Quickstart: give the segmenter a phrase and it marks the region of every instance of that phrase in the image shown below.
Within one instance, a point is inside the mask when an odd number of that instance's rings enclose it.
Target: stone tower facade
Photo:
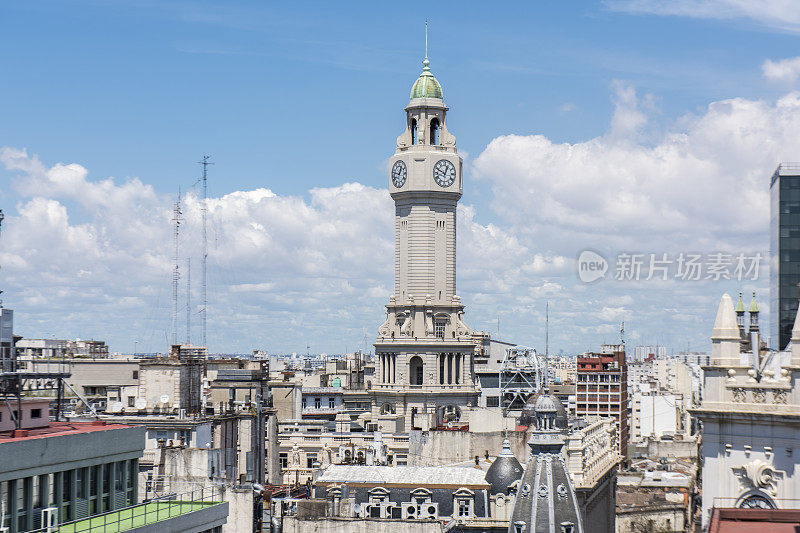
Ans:
[[[474,342],[471,329],[463,322],[464,307],[456,293],[456,209],[463,190],[462,158],[457,154],[455,138],[447,129],[447,108],[444,103],[441,86],[432,74],[426,56],[423,71],[412,87],[410,101],[405,109],[406,119],[405,131],[398,137],[395,153],[390,162],[389,190],[395,202],[395,291],[386,307],[387,319],[379,329],[376,343],[375,414],[385,419],[384,429],[403,431],[416,428],[425,429],[450,423],[465,423],[464,411],[476,403],[478,394],[473,367]]]

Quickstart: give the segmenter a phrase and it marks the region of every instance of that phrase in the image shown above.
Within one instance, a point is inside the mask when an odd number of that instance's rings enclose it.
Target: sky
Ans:
[[[800,161],[800,8],[791,0],[611,0],[596,2],[429,3],[425,5],[358,3],[40,0],[2,3],[0,15],[0,203],[5,216],[0,237],[0,281],[4,305],[15,310],[15,332],[27,338],[93,338],[106,340],[114,352],[165,352],[172,335],[173,202],[181,191],[179,338],[200,341],[200,158],[209,154],[208,344],[211,352],[340,353],[370,346],[383,319],[393,280],[393,228],[387,162],[403,129],[410,88],[420,71],[428,19],[431,69],[443,86],[449,125],[465,163],[465,186],[458,213],[458,291],[467,308],[466,324],[509,341],[545,350],[545,309],[549,301],[549,351],[579,353],[619,339],[622,321],[627,344],[663,344],[669,352],[706,349],[721,294],[758,293],[762,330],[768,327],[769,178],[780,161]],[[588,283],[578,272],[593,251],[606,261],[605,276]]]

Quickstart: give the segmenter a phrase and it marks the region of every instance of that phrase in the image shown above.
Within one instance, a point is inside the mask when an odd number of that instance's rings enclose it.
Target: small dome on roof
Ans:
[[[557,412],[558,410],[556,403],[560,404],[559,400],[553,396],[547,395],[543,395],[538,397],[535,405],[535,410],[538,412]]]
[[[568,419],[566,410],[560,400],[553,395],[544,392],[533,395],[528,399],[519,419],[519,424],[525,426],[530,426],[535,425],[536,420],[540,418],[552,418],[555,429],[564,429],[568,427]]]
[[[511,451],[509,439],[505,438],[503,442],[503,446],[501,454],[496,458],[487,471],[485,479],[491,486],[491,494],[507,493],[509,486],[523,476],[523,468]]]
[[[420,98],[432,98],[443,99],[443,94],[442,87],[430,71],[429,62],[426,56],[423,62],[423,71],[413,85],[411,90],[410,97],[411,99]]]

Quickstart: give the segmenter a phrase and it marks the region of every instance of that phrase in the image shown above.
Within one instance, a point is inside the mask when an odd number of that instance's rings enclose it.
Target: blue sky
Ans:
[[[483,234],[485,249],[526,264],[538,255],[550,266],[525,279],[509,273],[517,267],[499,262],[483,273],[499,283],[489,289],[481,284],[480,251],[459,260],[467,272],[460,290],[471,309],[472,327],[489,329],[500,315],[505,337],[540,345],[543,300],[565,298],[570,305],[555,305],[555,347],[575,352],[614,338],[615,323],[627,317],[640,341],[703,348],[722,291],[766,289],[767,284],[706,284],[683,293],[651,285],[629,290],[612,284],[589,296],[558,258],[571,258],[588,246],[612,255],[620,250],[761,250],[768,245],[766,215],[742,226],[729,222],[730,211],[744,212],[738,204],[719,206],[726,214],[708,217],[719,225],[698,236],[683,227],[653,235],[633,230],[629,220],[614,221],[605,233],[535,218],[533,226],[519,223],[531,213],[506,208],[515,194],[512,172],[529,165],[509,165],[512,174],[499,175],[502,162],[544,153],[527,145],[511,152],[487,150],[498,137],[540,135],[555,147],[599,147],[598,158],[632,142],[641,153],[669,144],[674,135],[687,135],[713,163],[727,156],[723,141],[703,143],[721,131],[703,129],[722,112],[712,104],[740,98],[763,118],[780,112],[777,102],[794,91],[797,75],[764,77],[764,62],[797,57],[800,22],[779,0],[751,10],[726,0],[655,2],[634,0],[610,2],[431,3],[417,9],[406,4],[215,2],[6,2],[0,10],[0,67],[5,75],[0,83],[0,146],[37,156],[44,170],[60,163],[81,165],[90,184],[112,177],[117,187],[134,180],[145,190],[133,204],[120,203],[117,209],[85,201],[85,191],[26,187],[31,170],[9,154],[0,170],[0,193],[11,231],[37,198],[52,200],[69,216],[65,232],[85,224],[86,235],[115,240],[114,228],[137,216],[167,217],[169,196],[196,183],[201,155],[213,155],[208,194],[214,198],[264,188],[299,208],[335,215],[350,212],[325,200],[347,183],[358,183],[377,195],[386,186],[386,164],[403,124],[403,109],[424,52],[424,20],[428,18],[431,67],[444,88],[449,126],[468,165],[464,215],[473,229],[460,234],[460,255]],[[252,265],[232,251],[221,251],[211,275],[214,293],[227,303],[214,310],[233,321],[213,338],[218,350],[302,350],[308,342],[319,351],[341,351],[374,334],[391,281],[391,258],[374,259],[391,236],[389,231],[360,257],[341,257],[328,266],[342,273],[312,275],[321,285],[291,283],[291,263],[334,254],[309,241],[307,253],[291,258],[292,244],[285,243],[284,270],[256,267],[274,257],[267,245]],[[47,281],[47,235],[26,245],[41,248],[41,258],[25,256],[24,234],[17,249],[7,240],[5,303],[18,309],[18,331],[27,336],[103,337],[117,350],[143,349],[164,350],[158,331],[169,327],[169,227],[162,235],[144,229],[149,243],[140,252],[155,254],[152,273],[115,295],[114,267],[102,266],[105,276],[77,266]],[[760,178],[763,185],[776,164],[800,147],[777,139],[766,161],[745,160],[727,183],[748,192]],[[570,201],[539,193],[543,179],[569,182],[572,176],[541,168],[526,186],[532,211],[544,211]],[[334,287],[344,279],[360,297],[313,312],[318,303],[286,296],[311,291],[326,299],[344,298]],[[266,300],[224,300],[260,276]],[[236,234],[233,216],[222,215],[214,224],[215,240]],[[663,314],[687,308],[704,323],[689,319],[664,327]],[[86,295],[88,309],[62,320],[76,292]],[[239,222],[261,230],[266,243],[278,240],[268,220]],[[235,328],[237,313],[265,328],[251,339],[252,327]],[[103,265],[121,246],[111,243],[92,262]],[[763,214],[766,196],[751,197],[743,205]],[[581,310],[600,305],[613,311],[584,319]],[[567,151],[553,151],[550,169],[576,169],[557,160]],[[750,116],[734,112],[719,127]],[[646,181],[653,178],[644,167],[633,174]],[[673,217],[663,205],[653,217]],[[528,301],[517,296],[536,286]],[[115,309],[111,315],[91,294]],[[76,280],[84,269],[92,283]],[[524,320],[519,309],[537,309]],[[123,312],[115,297],[131,303]],[[675,206],[692,200],[674,198]]]

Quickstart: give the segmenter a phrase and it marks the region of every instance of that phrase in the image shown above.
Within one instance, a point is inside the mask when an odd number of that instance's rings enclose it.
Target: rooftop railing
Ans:
[[[116,533],[130,530],[177,517],[215,505],[224,503],[219,496],[219,490],[213,487],[202,487],[185,493],[165,495],[139,504],[77,520],[51,526],[36,530],[37,533]],[[58,508],[51,508],[53,512],[57,512]],[[47,515],[48,508],[43,513]]]

